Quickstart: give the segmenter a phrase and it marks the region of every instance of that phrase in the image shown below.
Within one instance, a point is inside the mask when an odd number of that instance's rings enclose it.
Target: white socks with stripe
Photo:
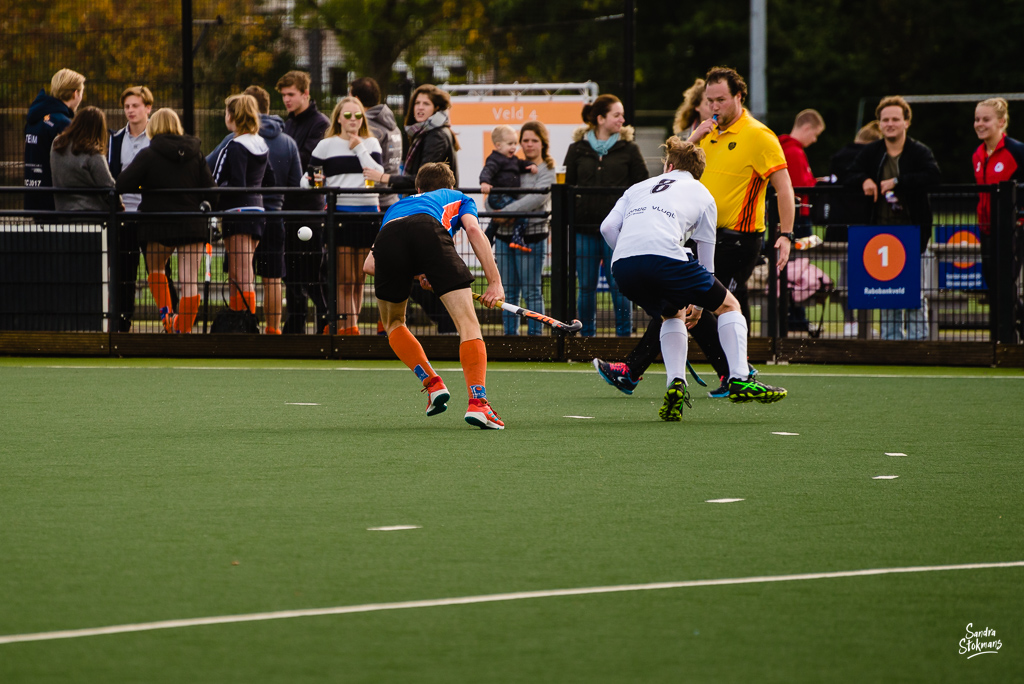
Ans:
[[[667,388],[672,382],[675,378],[685,379],[686,366],[688,347],[688,332],[683,320],[679,318],[671,318],[663,321],[660,333],[661,352],[665,363],[667,374]]]
[[[729,365],[730,373],[730,379],[746,379],[750,373],[747,358],[747,342],[748,328],[745,319],[740,311],[730,311],[718,316],[718,325],[719,337]]]

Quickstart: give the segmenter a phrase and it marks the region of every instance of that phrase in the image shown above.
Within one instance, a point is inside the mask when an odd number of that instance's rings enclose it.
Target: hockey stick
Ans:
[[[211,282],[211,270],[212,250],[213,232],[211,223],[209,239],[205,247],[205,276],[203,300],[203,334],[207,334],[207,328],[209,316],[209,305]],[[200,210],[204,213],[211,211],[211,205],[206,200],[200,203]]]
[[[689,372],[693,378],[699,385],[703,387],[707,387],[706,382],[700,377],[692,366],[688,360],[686,363],[686,367]]]
[[[501,301],[501,308],[521,317],[541,322],[557,330],[572,334],[576,333],[582,328],[582,324],[579,320],[575,320],[568,324],[536,312],[518,307]],[[482,296],[477,293],[473,293],[473,298],[482,302]]]

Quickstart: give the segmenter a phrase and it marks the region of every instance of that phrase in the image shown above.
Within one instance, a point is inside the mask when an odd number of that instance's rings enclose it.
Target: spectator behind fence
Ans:
[[[286,272],[285,255],[285,222],[279,217],[267,216],[263,237],[255,249],[255,272],[261,279],[264,297],[265,334],[281,334],[282,303],[282,279]],[[302,169],[297,145],[291,137],[283,133],[284,123],[280,116],[269,114],[270,94],[260,86],[250,86],[242,93],[252,96],[256,101],[260,114],[259,136],[264,139],[268,147],[270,164],[275,171],[275,184],[281,187],[299,187]],[[276,212],[282,210],[286,198],[281,194],[263,194],[264,208]],[[212,166],[220,152],[234,138],[230,132],[206,158],[208,164]]]
[[[623,105],[616,96],[605,93],[583,107],[582,118],[586,126],[576,129],[565,159],[567,185],[582,187],[626,188],[648,177],[647,167],[640,149],[633,141],[634,129],[626,125]],[[616,334],[622,338],[632,334],[632,304],[618,289],[610,270],[612,251],[600,235],[600,225],[619,197],[614,191],[601,194],[586,194],[577,196],[575,217],[576,265],[578,285],[577,314],[583,325],[580,334],[585,337],[596,336],[596,294],[600,265],[604,261],[607,280],[614,308]]]
[[[377,139],[370,134],[363,106],[357,97],[348,96],[338,102],[331,114],[331,123],[325,138],[315,148],[305,174],[301,179],[301,187],[311,187],[311,181],[323,182],[327,187],[349,189],[364,189],[366,185],[363,173],[367,170],[383,172],[381,161],[381,148]],[[336,280],[338,317],[342,322],[339,327],[339,335],[359,335],[358,321],[363,302],[365,275],[361,269],[380,227],[380,217],[362,218],[352,214],[380,211],[378,195],[369,193],[336,195],[335,236],[337,248]]]
[[[260,123],[258,104],[253,96],[242,94],[226,98],[225,124],[235,135],[219,154],[213,169],[213,176],[218,186],[245,188],[271,187],[275,185],[273,171],[269,161],[269,149],[265,141],[258,134]],[[255,280],[253,265],[254,252],[265,230],[264,206],[261,192],[223,194],[221,198],[218,210],[239,213],[239,217],[226,217],[222,223],[230,285],[229,307],[233,310],[256,313]]]
[[[542,283],[542,275],[546,256],[549,231],[549,219],[539,218],[494,221],[497,227],[494,251],[499,271],[504,285],[507,302],[518,305],[521,297],[527,308],[540,313],[545,311]],[[538,121],[528,121],[522,125],[519,134],[519,143],[526,159],[540,170],[536,173],[524,173],[521,178],[521,187],[548,191],[543,193],[525,194],[505,206],[501,211],[512,212],[549,212],[551,207],[550,187],[556,180],[555,163],[549,152],[549,135],[546,126]],[[522,318],[506,311],[502,314],[504,335],[518,335]],[[530,251],[512,249],[511,245],[515,229],[513,221],[525,221],[523,239]],[[538,321],[529,318],[528,335],[539,336],[544,334],[544,326]]]
[[[486,205],[491,211],[499,210],[516,200],[518,195],[503,193],[492,193],[492,188],[519,188],[521,184],[520,174],[530,173],[536,174],[538,169],[536,164],[515,156],[518,145],[516,133],[512,128],[506,125],[500,125],[491,130],[491,138],[494,149],[488,156],[479,177],[482,192],[487,196]],[[526,245],[524,238],[526,219],[513,219],[513,233],[509,244],[511,248],[528,252],[531,248]],[[491,240],[498,226],[492,224],[486,232]]]
[[[779,136],[792,184],[796,187],[813,187],[816,181],[805,152],[806,148],[815,143],[825,128],[825,123],[820,113],[813,109],[805,109],[797,114],[790,133]],[[812,233],[812,225],[810,209],[810,196],[800,194],[799,199],[800,206],[796,213],[794,221],[794,234],[796,238],[809,237]],[[804,308],[793,303],[790,289],[790,303],[788,309],[788,329],[792,331],[809,331],[809,325]]]
[[[925,255],[932,231],[932,213],[927,193],[940,184],[940,170],[930,148],[906,135],[913,115],[909,104],[900,96],[890,96],[882,99],[875,109],[883,139],[865,145],[854,161],[849,182],[853,187],[861,187],[863,194],[871,200],[871,222],[878,225],[909,224],[919,226],[921,254]],[[928,319],[927,302],[922,288],[920,309],[883,309],[880,313],[881,338],[887,340],[922,340],[928,337]]]
[[[118,176],[115,187],[119,193],[142,193],[139,209],[142,216],[137,235],[144,244],[149,286],[166,332],[191,333],[200,305],[198,286],[200,262],[208,236],[207,220],[200,216],[192,218],[146,218],[146,214],[161,212],[197,212],[204,196],[186,190],[213,187],[215,182],[201,152],[199,139],[185,135],[177,114],[171,109],[161,108],[149,119],[146,132],[151,141]],[[178,271],[181,296],[176,317],[172,306],[165,269],[174,250],[178,251]],[[179,188],[181,192],[155,194],[147,191]]]
[[[53,188],[114,188],[114,182],[106,161],[106,149],[108,141],[108,132],[104,113],[96,107],[84,107],[72,122],[53,142],[50,154]],[[99,212],[111,210],[107,195],[91,194],[55,194],[55,206],[58,211],[69,212],[90,211]],[[103,219],[84,219],[97,222]]]
[[[981,142],[972,159],[976,183],[980,185],[994,184],[1010,180],[1020,183],[1024,176],[1024,144],[1006,135],[1009,120],[1007,100],[1001,98],[991,98],[977,104],[974,119],[974,129]],[[991,229],[991,195],[982,191],[979,195],[977,212],[982,255],[982,270],[991,305],[995,303],[991,295],[997,286],[995,279],[995,246]]]
[[[821,219],[827,224],[824,241],[846,243],[848,239],[848,225],[868,221],[867,214],[863,211],[860,190],[851,188],[847,191],[831,193],[821,199]],[[881,139],[882,135],[877,119],[862,127],[856,135],[854,141],[845,146],[830,158],[829,175],[826,179],[826,183],[841,188],[847,186],[853,162],[866,144]],[[843,336],[848,337],[858,337],[859,327],[844,298],[840,302],[843,308],[844,318]],[[840,263],[839,281],[840,287],[845,292],[847,288],[847,265],[844,258]]]
[[[65,129],[69,126],[76,110],[84,97],[84,76],[70,69],[61,69],[52,76],[49,96],[42,89],[30,106],[26,120],[24,158],[24,187],[53,187],[50,163],[50,154],[53,141]],[[53,195],[48,193],[27,193],[24,204],[26,210],[51,210],[55,208]]]
[[[146,130],[154,100],[152,93],[146,86],[132,86],[123,91],[120,100],[127,123],[125,127],[111,134],[107,154],[107,159],[111,174],[116,181],[121,171],[131,163],[139,152],[148,146],[150,142]],[[138,237],[138,221],[126,219],[121,223],[116,248],[121,283],[118,290],[118,303],[120,310],[117,323],[119,332],[129,332],[134,317],[137,274],[141,247]],[[129,193],[120,197],[126,212],[137,212],[142,195]],[[171,293],[173,308],[177,306],[177,298],[168,263],[166,273]]]
[[[364,170],[364,176],[376,182],[388,185],[403,193],[415,193],[415,178],[420,168],[426,163],[446,163],[456,179],[453,187],[459,187],[459,179],[457,153],[460,147],[450,125],[451,99],[447,92],[431,84],[423,84],[413,92],[405,119],[405,131],[408,139],[404,167],[400,175],[368,169]],[[457,330],[451,316],[438,298],[432,293],[412,283],[411,296],[437,326],[440,334],[456,334]]]
[[[350,94],[359,99],[364,108],[368,127],[371,133],[378,141],[381,147],[382,164],[385,173],[393,174],[400,173],[403,157],[402,135],[391,109],[385,104],[381,103],[381,90],[376,80],[370,77],[363,77],[352,82],[350,86]],[[379,195],[381,209],[385,210],[399,200],[398,195],[393,193]]]
[[[285,224],[286,269],[284,277],[288,310],[283,330],[284,334],[307,334],[306,321],[308,313],[308,300],[313,300],[316,316],[316,330],[321,332],[328,323],[327,314],[328,308],[324,288],[325,239],[322,222],[311,218],[288,219]],[[290,71],[281,77],[275,85],[288,113],[283,132],[293,138],[298,146],[301,170],[307,167],[313,150],[322,139],[330,124],[326,116],[319,112],[315,101],[310,98],[310,74],[300,71]],[[290,195],[285,198],[284,207],[285,211],[308,211],[323,212],[325,200],[321,194]],[[312,229],[312,238],[304,242],[297,237],[297,230],[306,225]]]
[[[705,89],[705,80],[697,77],[694,82],[683,94],[683,101],[676,111],[673,123],[673,133],[685,140],[692,134],[698,124],[711,116],[704,93]]]

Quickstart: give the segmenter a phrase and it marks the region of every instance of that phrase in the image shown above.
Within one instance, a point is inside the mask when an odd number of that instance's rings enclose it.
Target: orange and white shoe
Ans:
[[[474,399],[469,399],[469,406],[465,415],[466,422],[482,429],[493,429],[502,430],[505,426],[486,399]]]
[[[426,415],[429,417],[443,413],[447,408],[447,403],[450,398],[450,394],[443,382],[440,376],[434,376],[425,381],[422,392],[428,392],[428,404],[426,408]]]

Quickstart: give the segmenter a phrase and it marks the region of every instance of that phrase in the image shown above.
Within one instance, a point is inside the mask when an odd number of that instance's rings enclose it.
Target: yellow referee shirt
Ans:
[[[715,199],[718,210],[718,227],[743,232],[763,232],[765,228],[765,197],[769,176],[777,170],[787,168],[785,157],[777,136],[766,126],[754,119],[745,108],[741,117],[723,132],[715,128],[701,140],[700,145],[706,154],[707,164],[701,180]]]

